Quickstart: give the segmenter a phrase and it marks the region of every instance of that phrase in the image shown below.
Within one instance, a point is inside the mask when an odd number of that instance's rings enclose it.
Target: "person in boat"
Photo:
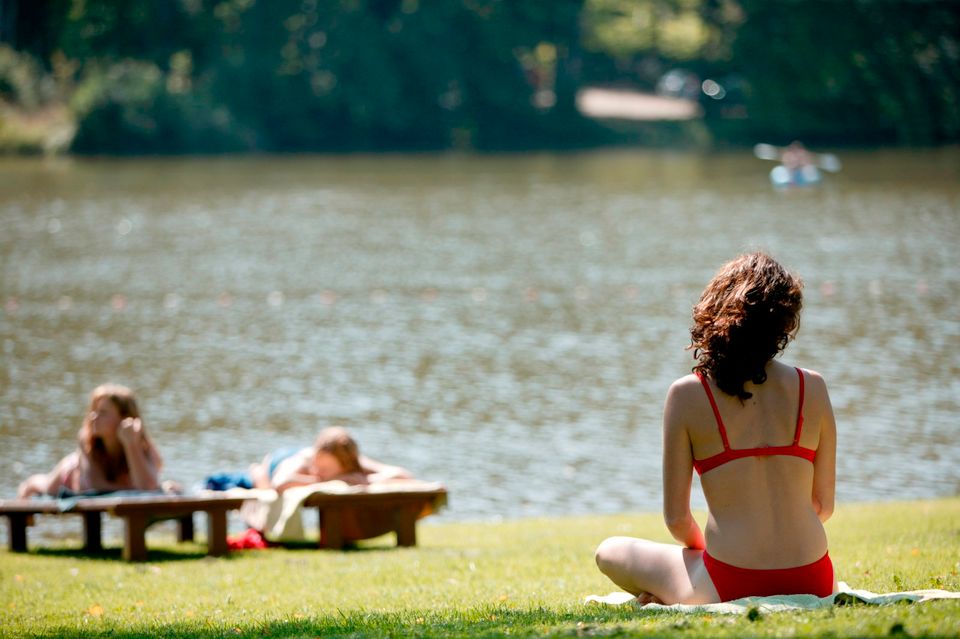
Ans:
[[[826,386],[820,374],[775,360],[798,331],[802,282],[764,252],[741,256],[723,266],[707,286],[693,310],[690,346],[697,361],[692,373],[673,382],[667,394],[663,418],[663,507],[665,523],[679,546],[629,537],[612,537],[602,542],[595,553],[600,571],[643,603],[711,603],[753,596],[808,593],[823,597],[835,591],[834,573],[823,525],[834,510],[836,426]],[[703,532],[690,511],[692,472],[699,473],[709,512]]]
[[[799,185],[806,185],[818,183],[821,179],[821,174],[816,161],[816,156],[812,153],[799,141],[794,141],[780,152],[780,161],[783,168],[773,170],[784,172],[786,177],[774,174],[774,181],[784,181],[788,184]]]
[[[808,166],[815,166],[814,157],[800,141],[794,141],[782,150],[780,160],[782,165],[791,171],[799,171]]]
[[[387,465],[360,454],[357,443],[345,428],[339,427],[330,427],[322,430],[318,435],[313,446],[297,449],[290,449],[275,451],[267,455],[261,463],[250,466],[250,474],[255,488],[273,488],[280,492],[291,487],[338,479],[349,484],[367,484],[394,479],[408,479],[413,477],[407,470],[397,466]]]
[[[115,384],[105,384],[95,388],[91,394],[88,409],[79,431],[77,449],[62,459],[49,473],[32,475],[19,485],[17,496],[22,498],[38,495],[57,495],[65,491],[73,493],[93,491],[102,492],[121,490],[157,490],[161,488],[159,477],[163,462],[157,448],[148,433],[133,393],[129,388]]]

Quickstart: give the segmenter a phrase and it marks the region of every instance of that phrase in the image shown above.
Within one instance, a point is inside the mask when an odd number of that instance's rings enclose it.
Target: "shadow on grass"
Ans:
[[[401,548],[388,541],[381,543],[370,543],[365,540],[360,542],[346,542],[343,548],[339,549],[332,549],[323,547],[319,547],[317,541],[289,542],[284,542],[270,547],[272,548],[280,548],[292,551],[311,551],[334,552],[357,552],[384,551],[395,550]]]
[[[88,551],[81,548],[61,547],[39,547],[31,550],[29,554],[40,557],[53,557],[94,560],[101,560],[122,561],[122,548],[118,547],[114,548],[110,547],[95,551]],[[175,550],[169,547],[148,548],[146,562],[162,562],[203,559],[206,555],[206,548],[200,545],[186,544]]]
[[[453,637],[554,636],[664,636],[664,626],[644,632],[634,624],[631,628],[623,627],[619,622],[638,619],[637,612],[591,607],[564,610],[532,609],[521,610],[485,606],[474,610],[416,611],[393,613],[340,612],[317,617],[271,620],[234,626],[218,623],[214,620],[188,621],[173,624],[129,625],[118,627],[107,622],[85,624],[83,628],[60,628],[32,635],[36,637],[60,637],[71,639],[108,634],[113,639],[130,639],[146,636],[158,636],[197,639],[232,637],[280,638],[289,637],[348,637],[355,639],[366,637],[419,637],[424,639]],[[654,616],[664,617],[663,613],[647,613],[646,618]]]
[[[210,559],[225,560],[235,559],[252,553],[269,552],[276,550],[291,551],[297,553],[306,551],[332,553],[340,552],[355,553],[381,552],[399,549],[387,540],[380,543],[377,539],[374,543],[363,542],[357,543],[347,543],[342,550],[319,548],[316,541],[286,542],[266,549],[246,550],[234,550],[221,557]],[[30,550],[29,554],[34,556],[97,560],[122,561],[122,547],[107,547],[97,551],[87,551],[80,547],[62,547],[37,547]],[[206,545],[188,542],[174,546],[157,546],[148,548],[146,562],[154,563],[191,560],[202,560],[207,558]]]
[[[24,636],[77,638],[106,635],[114,639],[129,639],[146,636],[159,636],[189,639],[321,637],[361,639],[367,637],[442,639],[453,637],[689,637],[693,638],[721,636],[755,639],[797,634],[797,622],[808,624],[799,635],[827,639],[847,637],[886,639],[890,637],[925,637],[931,639],[957,638],[955,631],[912,634],[906,631],[913,624],[902,617],[905,610],[894,607],[869,607],[853,618],[854,624],[839,622],[831,610],[812,611],[808,610],[770,614],[715,615],[708,612],[692,613],[619,607],[575,605],[553,609],[540,607],[521,609],[498,606],[481,606],[474,609],[412,610],[401,612],[328,611],[321,615],[311,616],[298,614],[282,619],[265,619],[232,625],[212,617],[198,618],[171,623],[115,621],[106,616],[78,626],[52,628],[38,633],[20,632]],[[862,613],[871,617],[864,627]]]

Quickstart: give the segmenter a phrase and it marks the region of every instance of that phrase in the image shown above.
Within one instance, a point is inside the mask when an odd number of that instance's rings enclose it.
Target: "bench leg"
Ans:
[[[146,530],[148,523],[146,515],[140,514],[130,514],[125,517],[124,530],[124,538],[123,559],[127,561],[141,561],[146,560],[147,556],[145,537]]]
[[[320,535],[319,546],[324,548],[335,549],[339,550],[343,548],[344,542],[342,528],[342,514],[339,508],[331,507],[319,509],[320,529]]]
[[[84,544],[83,548],[85,552],[98,552],[102,550],[102,518],[100,512],[83,512],[83,534]]]
[[[27,552],[27,522],[30,515],[22,513],[10,513],[6,515],[8,519],[9,549],[12,552]]]
[[[192,513],[178,519],[178,542],[189,542],[194,540],[194,525],[193,516]]]
[[[227,554],[228,550],[227,543],[227,510],[212,510],[207,512],[208,529],[207,534],[208,556],[221,556]]]
[[[416,513],[413,509],[406,507],[401,507],[396,510],[394,515],[395,519],[395,526],[397,541],[397,545],[403,547],[411,547],[416,546]]]

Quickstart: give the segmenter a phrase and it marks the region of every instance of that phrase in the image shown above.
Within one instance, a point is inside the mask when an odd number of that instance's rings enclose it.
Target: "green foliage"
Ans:
[[[646,514],[432,525],[420,525],[420,546],[410,549],[391,548],[392,540],[372,540],[355,551],[335,552],[310,549],[247,551],[216,560],[206,559],[197,544],[151,550],[148,564],[132,565],[120,562],[118,549],[88,557],[66,549],[36,550],[27,555],[0,552],[0,616],[5,637],[173,636],[178,637],[452,637],[533,636],[835,637],[885,637],[894,627],[912,637],[957,637],[960,604],[956,601],[885,607],[843,606],[828,610],[740,615],[683,614],[581,604],[585,596],[617,590],[595,567],[591,553],[605,536],[626,534],[668,540],[660,515]],[[904,589],[926,588],[936,578],[949,590],[960,590],[956,537],[960,519],[960,500],[844,506],[828,524],[832,557],[840,578],[855,587],[881,592],[890,591],[894,574]]]
[[[80,62],[72,104],[81,124],[74,149],[93,152],[168,152],[241,148],[272,151],[473,147],[484,148],[558,146],[558,134],[590,131],[574,107],[575,84],[567,79],[569,58],[578,41],[579,0],[565,0],[544,5],[490,0],[423,2],[416,0],[188,0],[158,3],[147,0],[71,0],[54,5],[47,19],[60,56]],[[528,54],[540,49],[555,52],[549,63]]]
[[[44,72],[36,60],[5,45],[0,45],[0,102],[20,107],[27,110],[36,110],[53,101],[57,96],[57,89],[53,78]]]
[[[743,75],[750,87],[745,99],[749,117],[734,134],[763,137],[777,142],[800,138],[817,143],[865,143],[888,142],[927,144],[957,140],[960,130],[960,15],[954,3],[884,1],[772,3],[761,0],[741,0],[745,21],[737,30],[732,47],[732,65]]]
[[[76,128],[74,118],[60,104],[61,91],[54,76],[46,72],[32,55],[12,49],[5,45],[0,45],[0,152],[29,153],[55,153],[63,151],[71,143]]]
[[[229,112],[216,107],[208,94],[188,89],[175,67],[166,73],[153,63],[138,60],[126,59],[118,62],[96,62],[86,66],[71,97],[71,106],[80,123],[73,145],[74,151],[118,154],[134,152],[174,153],[240,150],[245,148],[242,131],[231,125]]]
[[[298,2],[259,3],[223,12],[226,56],[215,68],[215,93],[233,106],[237,117],[259,133],[258,147],[270,149],[359,148],[443,148],[455,145],[457,135],[479,148],[544,143],[545,133],[576,120],[572,91],[561,97],[565,101],[544,114],[532,102],[534,87],[524,74],[517,54],[546,42],[565,52],[574,38],[578,3],[568,1],[537,9],[527,4],[492,1],[419,3],[411,0],[373,2],[326,0]]]
[[[621,58],[643,54],[660,56],[676,62],[693,60],[702,56],[710,35],[711,26],[702,19],[703,6],[701,0],[586,0],[583,15],[585,46],[590,50]]]
[[[21,53],[0,52],[0,96],[34,110],[53,93],[70,103],[80,128],[73,149],[84,152],[149,153],[256,150],[273,151],[571,147],[631,138],[582,118],[574,105],[578,89],[594,84],[617,84],[652,90],[663,73],[678,67],[726,85],[723,101],[700,95],[710,136],[714,141],[741,143],[803,139],[812,144],[865,143],[936,144],[960,139],[960,16],[955,3],[893,0],[767,2],[763,0],[556,0],[552,2],[516,2],[509,0],[106,0],[3,0],[3,36]],[[644,138],[672,138],[664,123],[665,132]]]

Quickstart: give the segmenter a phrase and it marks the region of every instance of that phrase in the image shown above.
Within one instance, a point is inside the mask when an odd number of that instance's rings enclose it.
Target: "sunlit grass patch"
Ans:
[[[381,538],[352,551],[337,552],[302,549],[240,552],[223,559],[201,558],[202,546],[190,544],[152,549],[146,564],[126,564],[112,551],[89,557],[67,549],[36,550],[26,555],[0,553],[0,636],[67,636],[278,637],[629,636],[821,636],[825,637],[900,636],[960,636],[960,601],[878,608],[858,606],[821,611],[733,616],[702,614],[687,615],[581,604],[585,596],[616,590],[593,566],[593,549],[606,535],[630,534],[667,539],[658,514],[641,514],[420,526],[420,547],[400,550]],[[960,589],[960,498],[942,500],[841,507],[828,528],[837,576],[854,587],[877,591],[929,588]]]

